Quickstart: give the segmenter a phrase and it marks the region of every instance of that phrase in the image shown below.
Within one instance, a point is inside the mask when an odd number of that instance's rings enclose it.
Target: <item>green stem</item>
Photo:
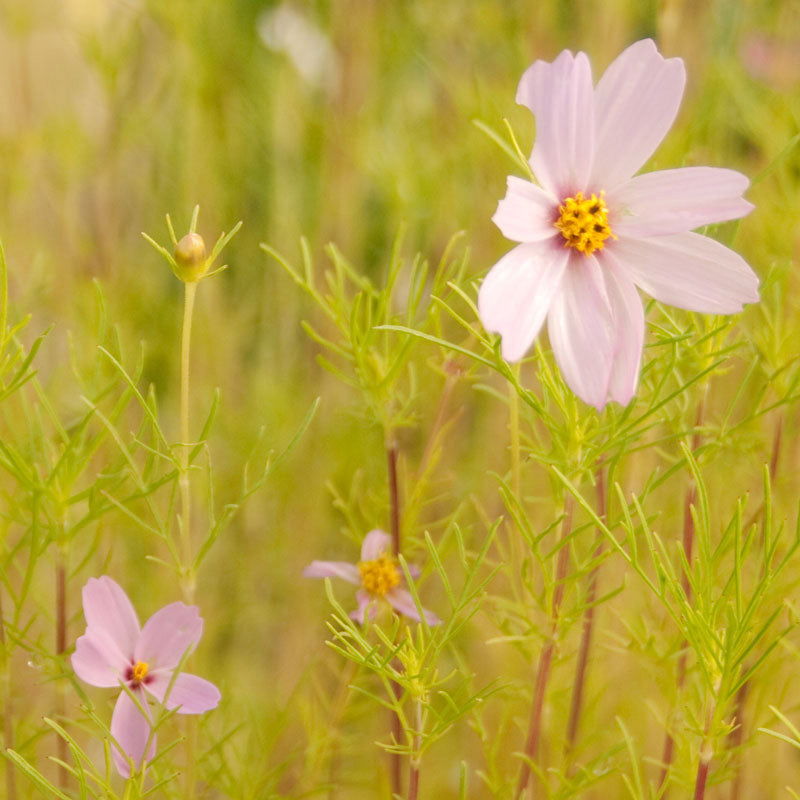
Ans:
[[[197,283],[185,283],[184,309],[181,342],[180,426],[181,447],[180,470],[180,493],[181,511],[180,528],[183,563],[182,576],[184,597],[188,603],[193,603],[195,584],[192,566],[191,517],[191,490],[189,473],[190,439],[190,410],[189,406],[190,388],[190,355],[192,322]]]
[[[0,591],[0,686],[2,690],[0,697],[2,704],[3,730],[3,745],[5,750],[14,749],[14,739],[11,694],[9,664],[9,655],[5,629],[5,622],[2,604],[2,591]],[[5,773],[6,793],[8,800],[16,800],[17,796],[14,766],[9,760],[5,762]]]
[[[394,555],[399,557],[401,550],[400,507],[399,484],[397,471],[398,449],[396,441],[389,435],[386,446],[390,508],[390,530]],[[389,755],[390,765],[390,777],[392,795],[400,795],[402,791],[402,762],[400,754],[392,751]],[[395,744],[399,744],[403,735],[403,728],[401,720],[398,714],[392,709],[390,721],[392,736]],[[400,685],[393,681],[391,687],[395,700],[399,702],[402,692]]]
[[[520,435],[519,402],[519,397],[513,384],[509,383],[509,430],[511,457],[511,487],[515,496],[519,497],[521,478],[521,458]],[[519,378],[519,366],[515,365],[516,378]]]
[[[422,732],[423,722],[422,705],[419,699],[415,699],[415,730],[413,738],[413,749],[410,760],[409,767],[409,779],[408,800],[418,800],[420,780],[420,771],[421,757],[420,750],[422,742]]]
[[[180,471],[180,497],[181,513],[180,526],[182,557],[182,585],[185,601],[190,604],[194,602],[195,582],[191,528],[190,442],[190,359],[192,324],[197,282],[185,282],[183,323],[181,341],[180,425],[181,448]],[[189,799],[195,797],[195,772],[196,726],[193,718],[187,718],[184,723],[187,762],[186,766],[183,797]]]

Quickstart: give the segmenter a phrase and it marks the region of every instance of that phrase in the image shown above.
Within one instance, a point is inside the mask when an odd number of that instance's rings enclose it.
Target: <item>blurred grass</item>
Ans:
[[[0,235],[8,256],[14,316],[34,315],[26,335],[57,326],[37,362],[43,382],[65,416],[79,406],[67,359],[66,330],[86,353],[96,344],[94,279],[98,279],[129,355],[145,341],[144,381],[154,381],[167,421],[177,401],[180,286],[139,235],[141,230],[163,238],[163,214],[170,211],[180,233],[195,202],[201,205],[200,230],[210,239],[242,218],[245,227],[227,251],[228,273],[200,288],[194,354],[195,420],[210,402],[212,387],[222,387],[223,407],[211,446],[222,488],[230,487],[260,425],[278,448],[288,441],[315,396],[323,396],[321,409],[305,439],[216,547],[201,578],[199,596],[208,623],[202,663],[232,701],[227,721],[252,714],[251,733],[237,744],[242,765],[270,753],[249,787],[237,768],[230,796],[261,797],[272,769],[280,796],[297,796],[313,784],[315,738],[325,726],[327,697],[345,667],[324,648],[326,604],[321,587],[298,576],[311,558],[352,559],[355,546],[337,533],[345,524],[332,505],[328,482],[348,492],[356,472],[363,481],[353,489],[364,529],[387,526],[382,432],[364,425],[353,396],[313,362],[318,349],[301,331],[298,321],[317,313],[258,246],[263,240],[294,258],[304,234],[318,263],[329,240],[370,277],[382,274],[400,223],[407,225],[405,250],[437,261],[455,231],[466,230],[472,274],[479,277],[508,247],[490,219],[513,164],[471,122],[478,118],[498,130],[507,116],[527,150],[533,133],[528,112],[513,105],[517,79],[533,58],[551,58],[564,47],[588,51],[597,75],[628,42],[653,35],[664,53],[685,58],[690,79],[678,122],[653,160],[653,167],[700,164],[732,167],[755,177],[788,145],[800,128],[800,12],[797,2],[574,0],[541,2],[332,0],[291,6],[331,47],[317,86],[303,76],[286,52],[268,47],[260,34],[276,5],[252,0],[62,0],[0,0]],[[748,194],[758,209],[737,229],[736,245],[760,275],[777,274],[785,347],[797,340],[800,160],[794,148]],[[477,492],[490,508],[498,507],[485,473],[505,470],[505,419],[461,384],[455,403],[468,406],[439,467],[439,479],[456,500]],[[173,599],[174,587],[141,558],[151,546],[116,518],[115,572],[148,611]],[[617,688],[598,700],[597,718],[636,712],[650,679],[640,663],[655,657],[643,633],[641,662],[608,655],[618,672]],[[425,786],[455,798],[454,750],[477,759],[479,736],[467,730],[432,751]],[[479,630],[472,647],[477,672],[526,679],[528,663],[507,648],[486,649]],[[368,796],[382,769],[381,758],[343,759],[340,797]],[[351,754],[385,732],[360,699],[338,746]],[[420,378],[420,432],[429,429],[443,381],[429,371]],[[412,430],[403,440],[407,477],[425,445],[424,435]],[[796,464],[796,422],[787,421],[788,463]],[[770,430],[754,431],[752,450],[763,452]],[[760,310],[751,309],[744,322],[758,336]],[[81,630],[75,589],[72,633]],[[781,772],[765,757],[762,778]],[[659,731],[641,749],[656,753]]]

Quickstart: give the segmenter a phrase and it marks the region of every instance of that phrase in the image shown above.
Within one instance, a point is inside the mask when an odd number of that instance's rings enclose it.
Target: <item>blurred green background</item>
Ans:
[[[322,396],[321,410],[299,447],[218,544],[200,577],[198,600],[209,623],[202,664],[233,698],[226,721],[252,713],[254,733],[237,741],[242,764],[259,763],[256,771],[235,770],[240,797],[257,797],[268,784],[286,796],[299,796],[318,785],[313,748],[326,714],[316,705],[336,684],[343,664],[324,648],[326,603],[321,585],[300,579],[301,568],[313,558],[355,559],[355,545],[337,533],[344,527],[353,539],[371,527],[387,527],[382,433],[363,424],[355,395],[316,364],[316,346],[299,327],[318,313],[258,245],[264,241],[297,261],[301,234],[319,264],[331,240],[361,271],[379,280],[400,225],[406,224],[405,252],[438,261],[454,232],[465,230],[471,274],[479,278],[509,247],[490,221],[513,164],[473,121],[499,129],[508,117],[527,152],[534,132],[529,112],[513,104],[517,81],[532,59],[550,59],[564,48],[587,50],[597,76],[628,43],[654,36],[663,54],[686,59],[688,90],[676,125],[653,159],[652,167],[710,164],[757,175],[788,145],[800,127],[800,4],[792,0],[606,0],[427,0],[270,3],[244,0],[0,0],[0,236],[7,252],[13,317],[33,314],[26,337],[56,325],[37,366],[60,415],[80,407],[69,365],[67,332],[86,353],[96,344],[95,278],[133,360],[140,340],[145,343],[144,380],[154,384],[175,437],[181,286],[140,235],[141,230],[165,242],[164,213],[170,212],[180,237],[196,202],[201,207],[199,231],[210,241],[241,218],[245,226],[225,253],[230,270],[199,288],[193,356],[195,420],[219,386],[224,403],[211,445],[221,486],[232,484],[260,426],[277,448],[287,443],[315,396]],[[758,209],[744,223],[736,244],[760,275],[797,260],[800,246],[800,168],[795,154],[748,193]],[[496,491],[484,481],[487,468],[504,469],[505,421],[482,404],[473,405],[440,469],[452,498]],[[110,553],[109,571],[138,598],[143,616],[174,597],[174,584],[140,559],[153,547],[118,519],[120,542],[102,544],[96,570]],[[346,733],[342,797],[368,796],[382,759],[355,757],[384,731],[365,711]],[[477,738],[465,731],[436,753],[442,768],[427,784],[452,794],[456,780],[451,753],[475,751]],[[347,493],[355,475],[364,531],[348,528],[332,502],[328,481]],[[430,427],[443,380],[433,372],[420,375],[419,430]],[[524,680],[527,663],[492,652],[478,668],[488,676],[505,669]],[[72,634],[82,630],[77,588],[92,568],[74,578]],[[412,466],[425,445],[424,437],[412,435],[402,445]],[[797,276],[789,276],[786,298],[795,311]],[[461,386],[457,403],[474,403],[468,386]]]

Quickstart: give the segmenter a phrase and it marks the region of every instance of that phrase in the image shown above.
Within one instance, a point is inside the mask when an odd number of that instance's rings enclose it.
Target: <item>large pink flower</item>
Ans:
[[[174,676],[174,672],[185,655],[195,647],[202,635],[203,621],[196,608],[177,601],[154,613],[141,629],[134,608],[122,588],[108,576],[89,579],[82,592],[83,607],[87,625],[86,633],[78,638],[71,660],[76,674],[86,683],[100,687],[127,687],[145,711],[149,709],[146,691],[169,709],[185,714],[200,714],[217,706],[221,694],[213,684],[197,676],[182,672]],[[142,765],[148,740],[152,743],[146,757],[151,759],[155,752],[155,735],[151,736],[151,723],[142,714],[126,691],[121,691],[111,719],[111,733],[124,752],[114,747],[112,752],[117,769],[125,778],[130,775],[131,762],[136,768]]]
[[[376,529],[369,532],[362,541],[361,556],[359,563],[324,561],[314,561],[304,569],[303,576],[314,578],[337,577],[361,587],[356,595],[358,608],[349,615],[363,625],[367,612],[373,619],[377,612],[377,601],[386,600],[394,610],[410,618],[420,621],[420,616],[410,592],[402,587],[403,577],[397,560],[392,554],[391,536],[383,531]],[[423,609],[426,622],[430,625],[440,624],[441,620],[430,611]],[[417,571],[411,567],[412,575]]]
[[[743,303],[758,301],[758,278],[739,255],[711,238],[690,231],[698,227],[745,216],[753,206],[742,197],[749,179],[734,170],[708,167],[690,167],[653,172],[633,177],[661,142],[677,113],[686,80],[682,59],[663,59],[650,39],[630,45],[609,67],[595,87],[587,54],[564,51],[551,63],[536,61],[522,76],[516,99],[536,115],[536,140],[529,163],[540,185],[513,177],[493,219],[506,237],[521,243],[494,266],[479,289],[478,308],[484,327],[502,335],[502,355],[508,362],[522,359],[547,317],[551,348],[568,384],[585,402],[601,409],[610,399],[626,405],[636,391],[644,336],[643,308],[636,286],[662,302],[689,310],[725,314],[741,311]]]

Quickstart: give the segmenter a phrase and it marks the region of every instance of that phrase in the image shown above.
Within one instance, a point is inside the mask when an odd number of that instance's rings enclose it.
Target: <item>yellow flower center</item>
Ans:
[[[394,558],[387,555],[382,555],[378,559],[358,562],[358,568],[360,573],[362,586],[369,593],[376,596],[383,596],[400,583],[400,575]]]
[[[603,249],[605,240],[610,237],[617,238],[613,233],[608,223],[608,209],[604,200],[604,193],[600,192],[599,198],[594,192],[589,198],[584,198],[583,192],[577,192],[574,196],[565,198],[558,209],[559,217],[553,224],[561,233],[565,241],[565,246],[573,248],[588,256],[596,250]]]
[[[149,667],[148,663],[144,662],[137,662],[132,669],[131,680],[136,683],[142,682],[148,673]]]

